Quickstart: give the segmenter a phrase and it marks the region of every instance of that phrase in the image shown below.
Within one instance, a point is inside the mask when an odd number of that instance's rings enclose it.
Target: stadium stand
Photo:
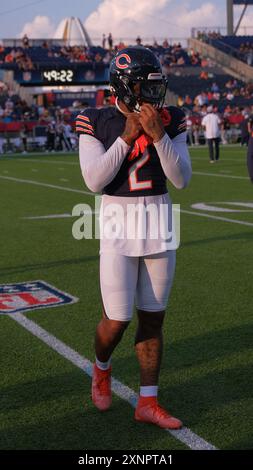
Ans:
[[[82,66],[86,63],[92,64],[101,63],[107,65],[119,47],[118,45],[113,51],[96,46],[92,47],[79,46],[67,47],[53,46],[49,47],[46,42],[44,47],[31,47],[27,48],[17,47],[8,47],[0,49],[0,63],[2,69],[14,70],[16,69],[27,70],[38,69],[52,65],[58,68],[72,64]],[[166,47],[156,44],[152,46],[148,45],[159,57],[163,63],[167,65],[188,66],[200,65],[200,60],[198,55],[190,55],[186,49],[182,48],[181,43]],[[124,48],[124,43],[119,46]]]
[[[188,117],[189,131],[196,135],[189,139],[190,143],[203,143],[203,134],[200,125],[201,119],[206,112],[207,106],[212,105],[217,108],[223,120],[224,126],[223,141],[240,141],[240,127],[243,120],[253,113],[253,85],[242,81],[227,73],[212,60],[203,57],[193,47],[185,48],[179,43],[170,44],[165,39],[162,45],[155,42],[151,45],[145,44],[156,53],[162,64],[164,73],[167,77],[170,94],[168,98],[169,102],[185,108]],[[105,106],[111,103],[108,90],[98,90],[88,93],[74,93],[66,90],[62,93],[50,91],[33,100],[26,100],[22,95],[22,86],[18,88],[0,82],[0,136],[4,141],[4,149],[8,151],[15,149],[22,148],[22,138],[24,127],[27,135],[29,150],[47,146],[47,130],[52,121],[57,143],[57,128],[62,125],[73,125],[75,117],[79,110],[89,105]],[[18,71],[15,76],[16,80],[22,72],[42,71],[45,67],[59,69],[66,67],[83,71],[93,69],[95,80],[98,66],[107,70],[114,53],[125,46],[122,42],[111,47],[91,46],[68,46],[64,44],[57,44],[49,40],[45,40],[38,45],[34,41],[30,41],[26,46],[14,43],[0,46],[0,69],[4,72]],[[253,45],[253,38],[245,37],[223,37],[215,32],[208,35],[200,34],[197,39],[211,43],[216,46],[232,49],[238,54],[246,54]],[[137,37],[136,42],[141,43],[141,38]],[[73,132],[73,147],[76,143]]]
[[[251,66],[253,65],[253,36],[224,36],[214,37],[203,34],[198,38],[212,45],[223,52],[244,62]]]

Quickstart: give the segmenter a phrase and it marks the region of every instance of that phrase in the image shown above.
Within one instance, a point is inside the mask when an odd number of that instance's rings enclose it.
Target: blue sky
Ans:
[[[171,37],[189,37],[191,27],[222,25],[226,25],[226,0],[120,0],[76,0],[72,1],[54,0],[10,0],[1,0],[0,7],[0,34],[2,38],[18,37],[27,30],[31,37],[50,37],[62,19],[69,16],[77,16],[84,22],[91,35],[99,37],[104,33],[112,31],[114,37],[134,37],[140,34],[144,37],[166,36]],[[245,22],[249,25],[253,24],[253,7],[249,7],[249,12]]]
[[[78,16],[83,21],[97,6],[102,0],[75,0],[71,1],[61,0],[44,0],[36,4],[36,0],[1,0],[0,5],[0,30],[1,38],[16,37],[23,27],[26,22],[30,22],[38,15],[44,15],[50,17],[57,26],[61,19],[70,16]],[[3,14],[2,13],[19,7],[20,9],[9,13]],[[21,8],[24,5],[31,5]]]

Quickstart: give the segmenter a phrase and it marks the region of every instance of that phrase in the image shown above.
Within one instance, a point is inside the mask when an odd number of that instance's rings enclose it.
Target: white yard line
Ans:
[[[68,218],[72,217],[72,214],[66,213],[64,214],[56,214],[41,216],[31,216],[23,217],[20,219],[29,220],[54,219]]]
[[[241,163],[245,162],[245,156],[239,156],[236,158],[232,158],[224,156],[220,159],[218,164],[223,163],[229,161],[237,162]],[[209,158],[205,155],[201,156],[203,157],[192,155],[191,154],[191,159],[205,162],[209,167]]]
[[[69,213],[64,213],[62,214],[53,214],[42,216],[32,216],[22,217],[21,219],[29,220],[54,219],[69,218],[76,217]],[[92,214],[99,215],[99,211],[82,211],[81,215],[88,215]]]
[[[193,171],[193,175],[204,176],[208,176],[217,177],[226,178],[237,179],[248,180],[249,182],[249,178],[248,177],[238,176],[217,174],[215,173],[203,172]]]
[[[78,160],[77,162],[61,161],[54,160],[50,160],[42,159],[44,160],[34,159],[23,159],[19,161],[21,161],[26,163],[30,162],[37,163],[43,163],[54,164],[58,164],[71,165],[80,166]]]
[[[0,175],[0,179],[2,179],[12,181],[19,183],[29,184],[38,186],[61,190],[71,192],[89,195],[94,195],[94,194],[88,191],[81,190],[69,188],[62,186],[55,185],[51,184],[44,183],[32,180],[29,180],[11,177],[4,176]]]
[[[25,157],[20,153],[11,153],[1,154],[0,157],[0,161],[2,157],[6,159],[11,159],[14,157],[16,157],[21,160],[22,159],[30,159],[30,156],[36,156],[39,158],[50,157],[50,155],[54,156],[58,156],[62,154],[70,156],[77,155],[78,155],[78,151],[66,152],[52,152],[52,153],[43,151],[45,152],[31,152],[27,153]]]
[[[78,161],[74,162],[70,162],[62,160],[47,160],[43,158],[43,160],[41,160],[33,158],[26,158],[28,157],[18,160],[14,159],[16,160],[10,158],[8,161],[12,161],[16,163],[16,162],[27,163],[33,162],[34,163],[48,163],[70,165],[78,165],[79,167],[79,163]],[[1,158],[0,156],[0,160],[1,162]],[[66,159],[68,158],[67,156]],[[47,156],[48,158],[48,155]]]
[[[12,319],[18,323],[27,330],[46,344],[55,351],[74,365],[84,371],[88,376],[92,377],[92,363],[84,357],[41,327],[37,324],[19,312],[7,315]],[[165,430],[167,432],[193,450],[217,450],[214,446],[206,441],[186,427],[184,427],[180,430],[175,431],[169,430]],[[135,408],[137,401],[137,394],[131,389],[116,379],[112,377],[112,389],[115,394]]]
[[[237,149],[239,148],[244,149],[242,148],[246,149],[246,147],[241,147],[241,145],[239,144],[221,144],[220,149],[222,150],[228,148],[233,148]],[[208,149],[208,145],[207,144],[205,145],[197,145],[189,146],[189,149],[196,149],[200,150],[204,149]]]
[[[200,212],[195,212],[187,210],[181,209],[180,212],[191,215],[200,216],[198,217],[203,217],[211,219],[218,220],[225,222],[229,222],[231,223],[243,225],[253,227],[253,223],[232,219],[227,218],[218,216],[216,216]]]

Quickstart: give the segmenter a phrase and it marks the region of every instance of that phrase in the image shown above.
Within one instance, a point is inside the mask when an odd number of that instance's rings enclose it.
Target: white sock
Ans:
[[[97,356],[95,361],[97,366],[100,370],[108,370],[111,364],[111,358],[106,362],[102,362],[97,359]]]
[[[143,397],[157,397],[158,393],[158,386],[141,386],[140,389],[140,396]]]

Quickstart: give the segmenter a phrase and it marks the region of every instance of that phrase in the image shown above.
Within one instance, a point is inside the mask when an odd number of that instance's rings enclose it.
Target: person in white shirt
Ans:
[[[205,136],[208,144],[209,150],[210,163],[214,163],[214,161],[219,161],[219,154],[220,134],[220,130],[221,120],[217,114],[210,105],[207,109],[207,114],[202,120],[202,125],[205,129]],[[214,156],[214,145],[215,147],[215,159]]]
[[[71,125],[67,123],[63,124],[63,129],[64,141],[67,148],[67,150],[71,151],[72,149],[71,137],[72,131]]]

